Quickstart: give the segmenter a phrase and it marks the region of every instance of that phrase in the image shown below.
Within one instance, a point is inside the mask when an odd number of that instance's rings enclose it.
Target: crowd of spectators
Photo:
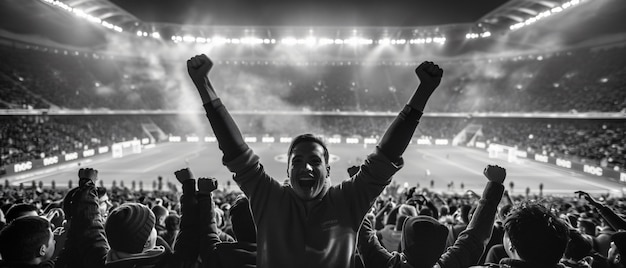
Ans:
[[[444,112],[618,112],[626,110],[626,80],[626,47],[589,48],[540,54],[502,57],[457,59],[444,61],[439,64],[446,69],[446,78],[442,83],[441,89],[429,105],[429,111]],[[0,89],[2,93],[0,104],[6,108],[44,108],[57,107],[73,109],[166,109],[175,107],[172,103],[181,87],[186,86],[176,73],[185,71],[161,61],[150,61],[145,59],[103,58],[83,52],[79,53],[58,49],[40,51],[0,47]],[[406,68],[414,63],[390,62],[375,62],[363,63],[348,60],[335,62],[277,63],[270,61],[225,60],[214,73],[214,84],[232,95],[226,103],[253,110],[266,110],[388,112],[403,104],[412,92],[416,77]]]
[[[141,127],[141,118],[129,118],[118,116],[89,117],[73,116],[63,116],[59,117],[49,116],[6,116],[0,118],[0,157],[3,165],[43,158],[55,155],[61,155],[91,149],[96,149],[101,146],[109,146],[116,142],[120,142],[144,137]]]
[[[212,179],[200,178],[196,180],[187,168],[174,173],[180,182],[159,185],[151,190],[133,189],[128,185],[115,185],[105,188],[97,179],[98,170],[80,169],[77,187],[31,185],[0,185],[0,267],[11,267],[35,259],[34,267],[104,267],[133,267],[137,265],[173,265],[180,262],[202,262],[205,267],[256,267],[257,237],[248,201],[240,190],[219,185]],[[563,196],[513,195],[502,189],[496,190],[492,180],[481,195],[474,192],[435,191],[428,187],[411,187],[405,188],[393,183],[378,197],[363,221],[359,234],[356,267],[432,267],[435,263],[442,267],[467,267],[477,265],[493,267],[623,267],[617,254],[624,254],[625,238],[620,230],[626,229],[626,200],[622,197],[606,195],[592,196],[582,191]],[[38,230],[30,225],[36,219],[45,221],[50,233],[44,238],[24,243],[26,231],[34,237]],[[42,254],[38,254],[42,244],[47,245],[47,239],[53,239],[55,246],[47,246]],[[193,227],[205,221],[208,229]],[[535,266],[524,266],[517,262],[527,262]],[[485,171],[486,176],[496,176]],[[543,264],[546,260],[554,266]],[[152,228],[155,236],[149,235]]]
[[[63,49],[48,49],[41,51],[0,46],[0,56],[3,60],[0,64],[0,76],[1,94],[0,103],[7,108],[30,109],[125,109],[162,109],[166,107],[164,100],[163,92],[156,89],[166,87],[165,76],[155,77],[147,61],[139,59],[121,59],[115,60],[99,57],[89,53],[68,51]],[[161,69],[170,68],[163,65]]]
[[[619,120],[551,120],[547,119],[539,120],[522,119],[518,120],[492,119],[486,120],[482,119],[474,122],[481,125],[484,136],[480,140],[494,142],[511,146],[517,146],[519,150],[569,159],[576,162],[587,163],[612,168],[616,167],[623,171],[626,166],[626,123]]]

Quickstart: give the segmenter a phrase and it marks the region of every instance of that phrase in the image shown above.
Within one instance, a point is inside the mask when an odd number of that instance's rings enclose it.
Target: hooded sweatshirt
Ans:
[[[267,174],[259,161],[259,157],[248,147],[234,121],[219,98],[205,104],[204,107],[223,154],[223,162],[234,175],[234,180],[249,198],[258,233],[257,242],[258,251],[257,260],[257,267],[351,267],[354,263],[356,244],[356,233],[365,215],[377,197],[391,181],[391,177],[403,166],[403,160],[401,156],[412,138],[422,113],[407,105],[399,114],[385,133],[374,153],[370,154],[357,174],[338,185],[330,186],[330,181],[318,199],[306,202],[300,199],[290,186],[282,184]]]

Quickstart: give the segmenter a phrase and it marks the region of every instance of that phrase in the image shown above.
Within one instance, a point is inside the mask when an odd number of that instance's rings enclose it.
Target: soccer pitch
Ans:
[[[487,180],[481,173],[487,164],[497,164],[507,169],[506,187],[510,190],[510,181],[514,182],[513,195],[525,194],[525,189],[529,186],[531,194],[539,194],[539,184],[544,184],[543,194],[572,195],[577,190],[582,190],[597,194],[609,193],[613,196],[622,196],[624,185],[607,178],[589,175],[522,158],[510,164],[506,159],[490,158],[486,151],[462,147],[445,146],[410,145],[404,155],[405,166],[394,176],[394,181],[401,185],[428,187],[433,182],[433,190],[443,192],[451,191],[458,192],[473,190],[480,194]],[[158,176],[163,176],[163,182],[177,182],[172,172],[189,166],[196,177],[216,177],[222,187],[226,187],[227,181],[231,181],[230,189],[238,189],[232,180],[232,175],[221,163],[222,154],[216,143],[192,143],[182,142],[157,144],[154,148],[145,149],[139,154],[132,154],[119,158],[113,158],[109,155],[96,157],[76,162],[63,164],[53,168],[40,170],[7,178],[13,185],[23,183],[28,186],[32,180],[41,181],[47,186],[54,180],[59,187],[66,187],[69,179],[73,180],[76,187],[77,170],[82,167],[91,167],[99,170],[99,177],[107,187],[115,180],[120,186],[120,181],[124,181],[124,186],[130,187],[132,181],[143,182],[143,189],[150,190]],[[329,151],[331,155],[331,183],[336,184],[348,178],[346,168],[362,163],[366,156],[374,150],[374,146],[347,144],[329,144]],[[251,148],[258,154],[267,172],[277,180],[282,181],[286,179],[286,156],[287,144],[275,143],[250,143]],[[453,181],[452,187],[447,186]]]

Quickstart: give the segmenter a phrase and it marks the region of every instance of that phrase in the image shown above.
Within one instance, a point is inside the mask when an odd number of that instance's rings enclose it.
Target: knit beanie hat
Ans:
[[[151,210],[146,206],[138,203],[125,203],[113,210],[110,214],[105,224],[105,231],[110,247],[115,250],[127,253],[141,253],[155,225],[155,216]]]
[[[401,248],[409,263],[416,268],[431,268],[439,259],[446,249],[446,243],[448,235],[448,228],[433,218],[428,216],[417,216],[408,218],[404,223],[403,232],[401,243]]]

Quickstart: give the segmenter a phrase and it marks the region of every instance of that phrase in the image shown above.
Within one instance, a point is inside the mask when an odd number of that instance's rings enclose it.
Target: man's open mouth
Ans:
[[[304,188],[304,187],[308,187],[309,188],[314,186],[316,181],[315,179],[311,178],[300,178],[298,181],[299,185]]]

